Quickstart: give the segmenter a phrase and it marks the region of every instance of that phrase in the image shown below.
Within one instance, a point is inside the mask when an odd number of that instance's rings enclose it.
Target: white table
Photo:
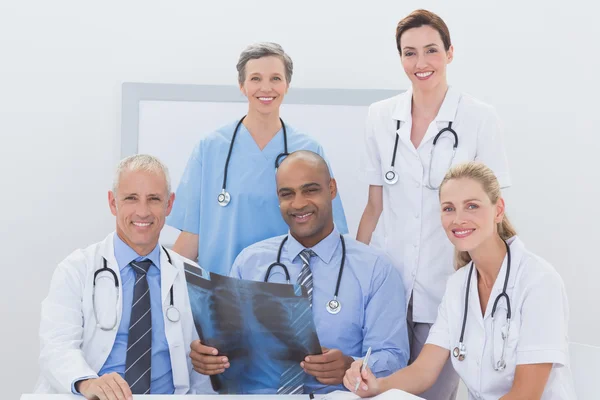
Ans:
[[[260,399],[295,400],[302,400],[309,399],[308,393],[303,395],[134,395],[133,400],[256,400]],[[83,400],[83,397],[75,395],[65,394],[23,394],[19,400]],[[318,394],[320,395],[315,394],[315,399],[321,399],[324,395]]]
[[[279,400],[301,400],[310,399],[307,393],[302,395],[133,395],[134,400],[260,400],[264,399]],[[20,400],[82,400],[81,396],[66,394],[23,394]],[[391,390],[375,398],[385,400],[416,400],[421,398],[399,390]],[[326,397],[326,394],[315,394],[313,399],[320,400]],[[345,393],[343,394],[352,397],[352,393]]]

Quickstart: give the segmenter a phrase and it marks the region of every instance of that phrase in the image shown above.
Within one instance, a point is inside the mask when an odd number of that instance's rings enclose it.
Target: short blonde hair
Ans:
[[[118,189],[122,173],[126,171],[145,171],[154,173],[165,176],[167,190],[167,194],[171,194],[171,187],[168,169],[159,159],[151,155],[145,154],[134,154],[136,155],[129,156],[121,160],[118,165],[116,171],[113,183],[113,192],[116,193]]]
[[[493,171],[483,163],[473,162],[461,163],[451,168],[446,174],[440,186],[439,191],[440,195],[443,187],[449,180],[464,179],[470,179],[480,183],[491,202],[495,205],[501,197],[500,185]],[[497,224],[497,231],[500,237],[505,241],[517,234],[515,229],[505,214],[503,220]],[[460,251],[455,250],[455,256],[454,263],[457,270],[472,261],[468,252]]]

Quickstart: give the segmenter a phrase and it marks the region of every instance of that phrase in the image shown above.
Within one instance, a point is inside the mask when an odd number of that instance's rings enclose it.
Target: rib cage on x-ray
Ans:
[[[321,350],[313,320],[306,289],[298,285],[293,285],[246,281],[205,272],[193,266],[186,264],[185,268],[192,311],[196,328],[203,344],[217,348],[221,354],[229,358],[231,367],[221,374],[211,377],[214,389],[220,393],[274,393],[281,384],[281,376],[285,371],[303,373],[299,364],[307,354],[320,354]]]

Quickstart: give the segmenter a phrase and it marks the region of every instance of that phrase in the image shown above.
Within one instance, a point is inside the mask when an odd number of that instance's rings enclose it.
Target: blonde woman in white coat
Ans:
[[[568,329],[569,309],[564,285],[560,276],[550,264],[527,249],[507,219],[498,181],[491,170],[481,163],[470,162],[454,167],[445,177],[440,187],[441,219],[443,228],[456,250],[455,262],[458,269],[450,278],[434,324],[422,351],[413,364],[385,378],[375,379],[368,369],[359,372],[361,361],[355,362],[345,375],[344,384],[352,391],[359,382],[358,394],[362,397],[374,396],[391,388],[397,388],[415,394],[423,393],[435,382],[448,359],[469,390],[469,399],[502,400],[532,399],[553,400],[575,400],[568,351]]]

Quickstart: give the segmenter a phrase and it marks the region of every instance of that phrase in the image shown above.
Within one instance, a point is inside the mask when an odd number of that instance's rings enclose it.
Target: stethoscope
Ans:
[[[505,242],[507,253],[507,268],[502,292],[495,298],[491,314],[492,322],[492,362],[494,370],[501,371],[505,369],[506,363],[504,358],[507,341],[510,329],[511,311],[510,300],[508,294],[506,292],[510,273],[511,261],[511,256],[510,249],[507,243]],[[499,360],[495,361],[494,347],[495,325],[494,315],[495,315],[497,305],[502,298],[505,298],[507,305],[507,323],[502,329],[502,335],[503,343],[501,355]],[[466,356],[466,347],[464,343],[464,335],[467,318],[469,293],[471,278],[473,271],[473,262],[471,262],[467,284],[465,298],[465,306],[462,327],[458,345],[453,350],[453,356],[459,360],[457,361],[463,361]]]
[[[327,301],[326,310],[331,314],[338,314],[341,310],[342,306],[340,301],[338,299],[339,290],[345,262],[346,250],[345,241],[342,235],[340,233],[340,237],[342,248],[342,257],[339,269],[335,292],[332,300]],[[279,247],[276,262],[272,263],[268,268],[265,275],[264,282],[268,282],[272,269],[277,266],[283,269],[288,284],[291,284],[290,275],[288,269],[281,261],[281,255],[283,247],[289,237],[287,235],[282,241]]]
[[[453,152],[450,160],[449,167],[452,163],[459,143],[458,136],[454,129],[452,129],[452,121],[450,121],[447,127],[440,130],[434,138],[430,154],[429,173],[428,184],[427,182],[426,187],[432,190],[436,190],[439,189],[439,185],[436,187],[431,184],[431,169],[433,162],[434,153],[438,139],[446,132],[450,132],[454,136]],[[399,139],[399,135],[397,132],[400,128],[400,122],[398,119],[397,124],[395,141],[392,160],[391,163],[391,169],[384,173],[384,180],[387,184],[392,185],[398,182],[399,178],[398,174],[395,170],[395,161]]]
[[[224,169],[224,175],[221,193],[217,197],[218,204],[223,207],[227,206],[231,202],[231,197],[230,193],[226,189],[226,185],[228,173],[228,167],[232,152],[234,144],[239,128],[246,116],[243,116],[237,124],[234,131],[232,139],[230,144],[226,161]],[[288,153],[287,138],[287,134],[286,127],[282,119],[280,117],[280,122],[281,122],[283,131],[284,147],[284,152],[278,155],[275,160],[275,169],[277,169],[280,163],[282,158],[290,154]]]
[[[107,266],[107,260],[103,256],[103,267],[95,271],[93,279],[92,301],[93,305],[94,316],[100,328],[105,331],[113,330],[117,325],[118,319],[117,317],[118,311],[116,312],[114,320],[111,326],[109,327],[102,326],[98,318],[96,308],[95,298],[96,280],[98,275],[103,272],[109,272],[112,276],[116,294],[115,308],[118,310],[119,296],[119,281],[115,272]],[[173,285],[170,289],[170,304],[166,311],[166,316],[169,321],[174,322],[178,322],[180,318],[180,312],[174,305]],[[172,264],[171,258],[166,249],[162,247],[166,254],[169,264]]]

